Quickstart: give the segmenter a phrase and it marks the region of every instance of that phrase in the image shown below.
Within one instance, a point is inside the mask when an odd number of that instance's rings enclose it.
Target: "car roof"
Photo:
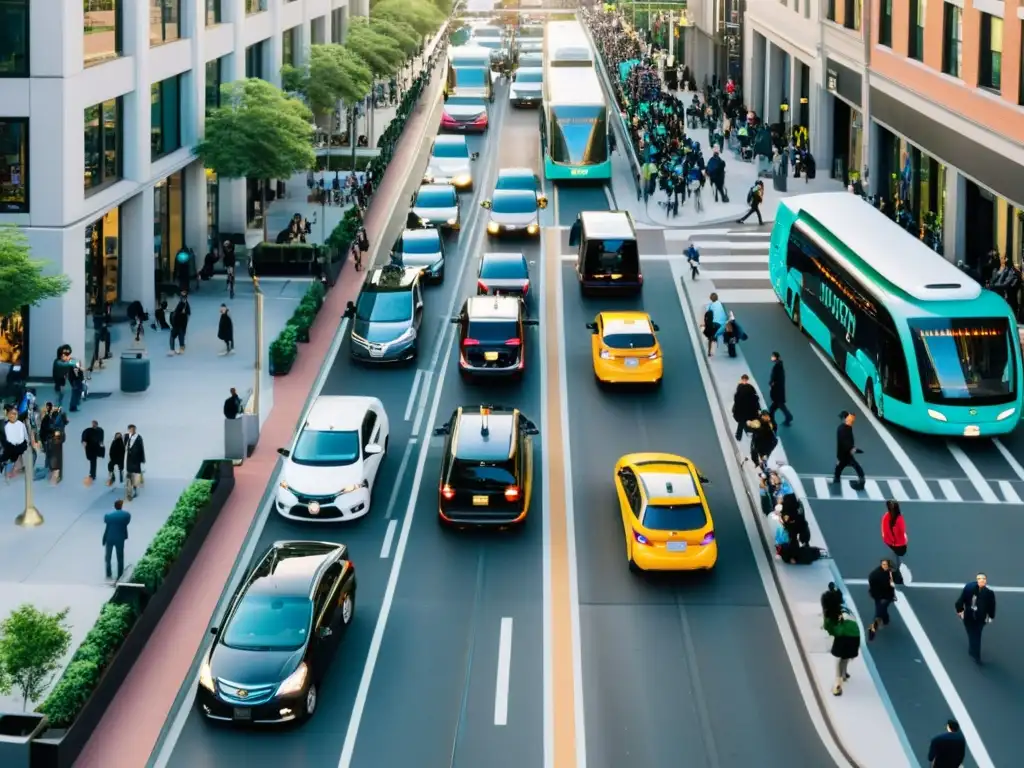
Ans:
[[[521,199],[529,202],[534,206],[538,206],[536,193],[530,190],[514,189],[496,189],[493,194],[492,198],[492,202],[500,199],[511,200]]]
[[[314,402],[305,421],[304,428],[320,431],[351,431],[360,429],[365,412],[374,406],[381,407],[380,401],[376,398],[361,396],[326,396],[320,395]]]
[[[435,243],[440,241],[441,237],[440,233],[437,229],[431,228],[423,229],[404,229],[401,234],[401,239],[406,242],[415,241],[427,241]]]
[[[456,460],[481,461],[485,462],[508,461],[514,454],[515,444],[513,438],[516,410],[493,408],[484,416],[483,408],[478,406],[460,408],[452,444],[453,456]]]
[[[457,192],[453,186],[448,184],[424,184],[417,189],[416,198],[418,199],[421,193],[427,192],[430,193],[437,193],[442,192],[454,198],[457,198]]]
[[[615,239],[636,240],[636,235],[632,220],[628,213],[624,211],[585,211],[580,214],[584,231],[587,237],[601,240],[608,239]]]
[[[466,313],[470,320],[480,321],[497,320],[516,320],[520,317],[522,302],[517,296],[474,296],[467,299],[466,304]]]
[[[500,168],[497,176],[498,180],[505,178],[529,178],[532,180],[537,180],[537,175],[532,169],[525,167]]]
[[[454,134],[442,134],[435,136],[434,145],[449,145],[454,146],[456,145],[469,146],[465,136]]]
[[[699,493],[691,465],[687,464],[679,464],[673,465],[662,462],[645,462],[648,467],[638,466],[638,473],[648,503],[661,503],[672,504],[693,503],[699,501]]]
[[[298,597],[309,597],[313,585],[318,574],[325,564],[339,554],[344,557],[347,549],[344,545],[317,541],[278,541],[271,546],[250,577],[246,593]]]
[[[375,292],[402,291],[408,291],[419,279],[422,273],[419,268],[405,268],[395,265],[387,265],[372,270],[368,273],[363,289]]]
[[[603,324],[603,335],[619,335],[654,334],[653,325],[648,314],[643,312],[627,311],[620,312],[602,312],[601,316]]]

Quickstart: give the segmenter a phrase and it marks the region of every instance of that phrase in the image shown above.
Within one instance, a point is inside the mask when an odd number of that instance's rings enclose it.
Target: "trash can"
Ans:
[[[45,731],[47,726],[47,717],[41,714],[24,712],[25,713],[0,713],[0,764],[6,768],[30,768],[30,756],[31,742]]]
[[[122,352],[120,371],[121,391],[125,393],[138,393],[145,392],[150,387],[150,361],[144,350],[131,350]]]

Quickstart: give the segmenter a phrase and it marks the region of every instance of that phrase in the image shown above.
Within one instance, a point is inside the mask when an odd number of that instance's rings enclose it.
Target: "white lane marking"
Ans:
[[[569,230],[572,227],[561,227],[560,223],[559,208],[559,194],[558,185],[552,181],[553,213],[555,224],[562,228]]]
[[[616,210],[616,206],[614,201],[609,182],[608,184],[603,185],[603,190],[610,210]]]
[[[915,581],[910,584],[900,586],[904,589],[928,589],[941,590],[960,591],[966,586],[962,583],[921,582]],[[1024,594],[1024,587],[1018,587],[996,586],[990,584],[988,587],[995,592],[1014,594]],[[843,579],[847,584],[859,586],[864,586],[868,584],[867,579]]]
[[[705,255],[702,252],[700,262],[702,267],[706,265],[723,264],[727,263],[732,264],[769,264],[769,255],[731,255],[709,254]]]
[[[893,499],[897,501],[909,501],[910,497],[904,488],[901,481],[894,479],[890,479],[885,481],[888,485]]]
[[[420,450],[405,516],[401,528],[392,566],[355,698],[338,764],[340,768],[351,768],[356,743],[376,664],[379,657],[384,634],[394,601],[397,585],[409,539],[430,446],[431,440],[423,440],[420,444]],[[449,329],[447,351],[443,357],[438,377],[439,382],[444,382],[454,343],[454,334]],[[435,421],[440,404],[443,387],[435,387],[428,424],[429,430]]]
[[[999,438],[993,438],[992,442],[1018,477],[1024,482],[1024,468],[1006,447]]]
[[[751,280],[758,280],[770,284],[770,274],[767,269],[763,270],[747,270],[701,269],[700,273],[700,277],[715,282],[716,286],[716,290],[722,287],[720,281]],[[774,298],[774,291],[771,292]]]
[[[703,230],[699,229],[664,229],[666,241],[674,241],[678,242],[691,240],[695,237],[708,236],[718,236],[730,234],[731,230],[727,229],[712,228]]]
[[[870,500],[875,501],[883,501],[885,498],[877,481],[869,479],[865,481],[865,490]]]
[[[794,630],[787,618],[783,600],[771,571],[760,536],[751,515],[741,511],[740,515],[764,590],[770,606],[806,710],[824,746],[837,765],[848,764],[826,724],[822,710],[813,704],[816,700],[812,682],[800,655],[799,646]],[[734,433],[725,423],[707,361],[703,353],[702,338],[698,332],[691,305],[682,285],[685,267],[673,262],[671,266],[673,279],[704,389],[713,400],[708,405],[716,431],[724,462],[727,468],[737,466]],[[738,472],[728,472],[730,485],[739,509],[749,508],[750,501],[739,474],[744,471],[741,466]],[[806,498],[800,487],[799,494]]]
[[[1022,500],[1013,487],[1011,482],[1007,480],[1000,480],[998,482],[1003,498],[1007,503],[1016,504],[1021,504]]]
[[[809,347],[833,377],[856,405],[860,417],[864,418],[875,430],[897,462],[903,469],[921,501],[935,501],[934,496],[923,476],[908,454],[878,418],[863,406],[861,397],[812,340]]]
[[[494,712],[494,725],[499,726],[506,726],[508,721],[508,705],[512,652],[513,619],[509,617],[501,618],[499,640],[497,670]]]
[[[398,521],[393,519],[389,521],[383,542],[380,554],[380,559],[387,559],[391,553],[391,549]]]
[[[419,392],[419,388],[421,380],[425,372],[419,368],[416,372],[405,410],[404,415],[404,420],[408,421],[412,418],[413,409],[416,403]]]
[[[423,383],[420,394],[419,401],[412,430],[412,435],[417,436],[419,432],[429,398],[430,385],[433,374],[429,371],[425,371],[423,379]]]
[[[767,240],[762,242],[754,241],[710,240],[705,241],[697,239],[693,241],[695,245],[702,254],[704,250],[723,250],[727,252],[745,251],[760,252],[766,252],[769,247],[769,243]]]
[[[852,486],[852,481],[848,480],[842,480],[840,485],[841,489],[842,497],[845,500],[855,500],[859,499],[859,494]]]
[[[959,446],[947,441],[947,448],[960,466],[977,491],[983,503],[999,503],[999,499],[976,466]]]
[[[822,499],[827,499],[831,498],[828,480],[825,477],[817,476],[813,478],[816,497]]]
[[[938,482],[943,496],[949,501],[962,501],[962,498],[952,480],[946,479],[940,479]]]
[[[398,471],[387,506],[385,518],[391,519],[398,496],[413,448],[417,442],[417,438],[411,438],[407,443],[406,447],[401,460]]]
[[[662,254],[640,254],[639,259],[643,262],[657,262],[686,261],[685,256],[678,254]],[[577,254],[560,254],[559,260],[565,262],[575,262],[577,259]]]

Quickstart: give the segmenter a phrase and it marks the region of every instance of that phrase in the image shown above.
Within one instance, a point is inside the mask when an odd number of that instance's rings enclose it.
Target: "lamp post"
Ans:
[[[255,311],[255,337],[256,341],[255,368],[255,378],[253,390],[253,412],[257,419],[260,417],[260,404],[261,382],[263,367],[264,343],[263,330],[264,297],[260,287],[259,276],[253,276],[252,281],[254,289]]]
[[[32,467],[28,466],[27,458],[31,455],[34,459],[35,442],[31,427],[27,427],[28,435],[28,447],[22,458],[23,469],[25,477],[25,506],[23,512],[17,516],[15,521],[18,526],[28,528],[42,526],[44,519],[38,509],[34,504],[33,481],[34,466],[35,462],[32,462]]]

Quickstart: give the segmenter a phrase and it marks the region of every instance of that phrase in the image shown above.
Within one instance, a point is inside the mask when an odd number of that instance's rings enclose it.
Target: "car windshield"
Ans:
[[[526,279],[528,274],[526,265],[521,257],[513,258],[484,257],[479,277],[482,279],[505,280]]]
[[[454,207],[456,203],[456,193],[454,188],[447,189],[436,189],[420,190],[417,195],[414,207],[427,208],[445,208]]]
[[[649,530],[666,531],[693,531],[703,529],[707,524],[707,516],[703,505],[698,503],[690,504],[656,505],[649,505],[645,508],[642,525]]]
[[[634,275],[639,273],[639,258],[636,240],[598,240],[590,239],[587,245],[585,267],[586,273],[592,275]]]
[[[411,292],[407,291],[362,292],[358,301],[356,311],[356,318],[363,321],[378,323],[399,323],[411,321],[413,310]]]
[[[542,82],[542,71],[521,71],[517,73],[515,80],[518,83],[533,83],[538,84]]]
[[[434,238],[416,237],[418,238],[403,239],[402,244],[401,253],[412,255],[418,254],[423,255],[432,255],[440,252],[441,248],[439,239]]]
[[[295,650],[304,646],[307,641],[312,617],[312,600],[304,597],[292,597],[264,594],[248,594],[241,599],[222,635],[222,641],[225,646],[240,650]]]
[[[492,212],[502,214],[525,214],[537,211],[538,206],[536,194],[531,192],[513,192],[509,193],[496,195],[492,202]]]
[[[455,72],[456,86],[459,88],[486,88],[490,76],[488,70],[480,68],[468,68],[456,67]]]
[[[519,190],[530,191],[536,193],[538,185],[536,179],[531,175],[525,175],[511,174],[509,175],[500,175],[496,184],[496,190]]]
[[[467,96],[451,95],[445,102],[445,106],[465,106],[478,107],[482,109],[486,109],[486,102],[482,97],[472,96]]]
[[[301,432],[290,457],[294,463],[306,466],[316,466],[323,467],[352,465],[358,460],[360,453],[360,440],[358,431],[320,431],[306,428]]]
[[[519,65],[521,68],[532,67],[542,67],[543,63],[541,54],[533,53],[524,53],[519,60]]]
[[[433,148],[432,154],[434,157],[450,159],[456,158],[461,159],[469,159],[469,154],[468,145],[464,142],[436,142]]]
[[[603,337],[603,341],[606,346],[613,349],[647,349],[655,346],[655,337],[649,333],[606,333]]]
[[[490,463],[480,463],[468,459],[464,461],[457,460],[453,465],[450,484],[459,487],[468,487],[472,489],[480,489],[503,488],[516,484],[515,476],[506,466]]]
[[[964,319],[930,318],[909,321],[924,397],[928,403],[956,405],[979,405],[1007,403],[1015,400],[1017,383],[1015,379],[1016,360],[1008,320],[1004,318],[978,318]]]
[[[483,344],[502,344],[508,340],[518,338],[517,322],[502,320],[470,321],[467,331],[467,338],[475,339]]]

